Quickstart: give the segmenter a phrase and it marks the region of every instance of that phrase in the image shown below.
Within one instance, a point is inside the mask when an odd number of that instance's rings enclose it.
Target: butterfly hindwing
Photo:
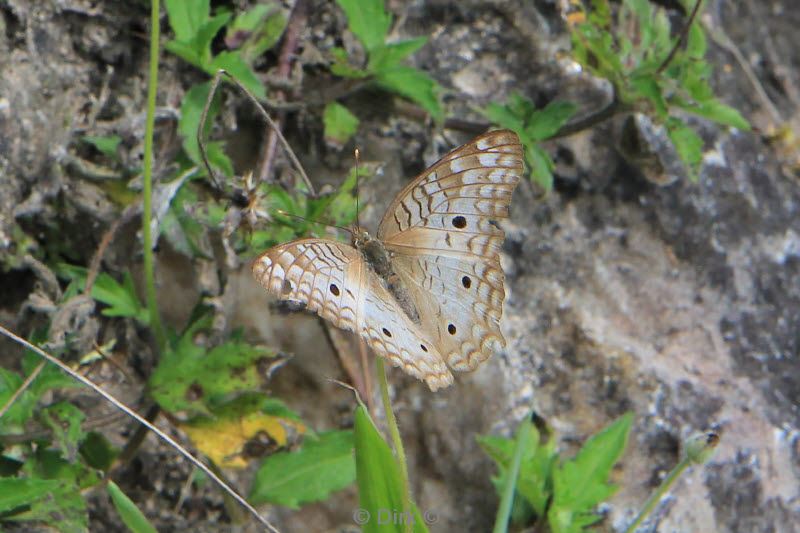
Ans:
[[[252,267],[254,277],[272,294],[280,299],[301,302],[337,327],[350,331],[358,331],[377,355],[387,358],[391,363],[427,383],[432,390],[449,385],[453,379],[440,354],[433,344],[424,339],[424,333],[405,314],[381,283],[379,278],[366,264],[361,254],[355,247],[331,240],[309,238],[296,240],[272,248],[254,260]]]

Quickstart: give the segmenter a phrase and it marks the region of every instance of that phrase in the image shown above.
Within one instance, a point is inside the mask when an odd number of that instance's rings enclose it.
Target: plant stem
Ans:
[[[386,374],[385,363],[383,357],[376,357],[378,380],[380,386],[385,415],[390,434],[400,470],[403,492],[404,530],[408,533],[412,533],[413,515],[411,504],[410,489],[406,458],[397,422],[393,412],[389,396],[388,385]]]
[[[626,533],[633,533],[636,529],[652,511],[655,506],[666,493],[674,482],[691,463],[691,461],[688,457],[684,457],[670,472],[661,484],[646,502],[644,506],[635,520],[626,530]]]
[[[493,530],[493,533],[505,533],[507,530],[513,503],[523,453],[529,446],[532,425],[528,416],[520,423],[516,439],[514,454],[507,475],[505,486],[504,486]]]
[[[154,332],[159,348],[164,348],[166,344],[166,336],[163,329],[158,312],[154,274],[154,260],[152,246],[151,224],[152,212],[152,175],[153,143],[159,60],[159,37],[160,31],[159,22],[160,0],[152,0],[151,9],[150,57],[147,102],[147,109],[145,129],[143,163],[143,206],[142,225],[144,264],[144,271],[146,290],[146,295],[150,326]]]

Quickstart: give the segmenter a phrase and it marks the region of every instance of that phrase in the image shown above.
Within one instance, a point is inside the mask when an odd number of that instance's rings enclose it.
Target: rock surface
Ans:
[[[791,156],[752,133],[732,132],[699,122],[707,146],[698,184],[679,179],[664,188],[648,181],[615,152],[620,120],[547,145],[559,163],[555,190],[543,198],[530,183],[522,183],[515,194],[503,257],[508,295],[503,323],[508,349],[446,391],[434,394],[396,371],[390,374],[419,506],[438,515],[433,531],[484,531],[490,529],[498,501],[490,482],[493,467],[475,443],[476,434],[508,434],[532,408],[556,430],[563,453],[572,454],[586,438],[628,410],[636,413],[632,438],[614,480],[622,487],[609,504],[602,530],[624,530],[651,491],[678,460],[680,442],[695,431],[715,428],[723,439],[709,464],[693,468],[681,479],[647,524],[647,531],[798,531],[800,512],[800,188]],[[135,160],[140,149],[146,63],[142,38],[147,9],[139,4],[123,16],[113,10],[129,4],[70,1],[33,3],[9,0],[0,4],[4,30],[0,39],[0,250],[9,264],[17,265],[17,225],[39,244],[86,262],[115,212],[100,186],[61,172],[64,156],[86,127],[106,128],[123,136],[123,157]],[[554,2],[417,2],[390,7],[405,14],[398,35],[432,37],[413,61],[455,92],[445,99],[449,116],[478,119],[472,109],[517,90],[544,104],[556,97],[577,99],[586,110],[603,104],[598,84],[553,58],[568,45]],[[294,360],[275,377],[275,390],[317,428],[345,425],[352,407],[349,395],[326,379],[344,377],[316,319],[300,315],[265,315],[266,300],[245,268],[231,275],[223,292],[229,322],[296,354]],[[790,0],[708,3],[706,23],[729,34],[783,119],[795,120],[799,103],[798,11]],[[415,172],[470,136],[448,131],[431,135],[432,129],[384,109],[363,122],[357,140],[365,159],[385,162],[382,174],[362,186],[366,226],[374,228],[391,197]],[[710,42],[717,94],[765,131],[777,124],[729,49]],[[352,527],[353,489],[299,512],[274,511],[277,525],[288,530]],[[196,299],[196,289],[184,281],[185,261],[171,261],[167,250],[159,263],[165,299],[172,303],[167,317],[178,324],[189,312],[175,303]],[[33,273],[19,269],[3,275],[1,321],[11,324],[33,281]],[[305,39],[321,48],[344,23],[327,2],[312,14]],[[175,58],[165,57],[161,101],[168,109],[180,102],[182,83]],[[132,229],[123,244],[113,244],[106,263],[128,266]],[[108,64],[111,100],[84,123],[93,98],[101,93]],[[108,505],[98,504],[94,524],[108,524]],[[161,505],[162,523],[190,527],[172,515]],[[152,444],[143,450],[145,465],[164,451]],[[372,109],[384,101],[362,103],[356,95],[347,103]],[[305,163],[321,168],[313,153],[299,154]],[[289,140],[305,147],[304,126]],[[349,152],[336,153],[341,169],[349,165]],[[213,531],[215,525],[197,520],[192,529]],[[218,492],[203,492],[220,510]],[[172,473],[173,491],[185,479]],[[173,468],[190,471],[179,461]]]

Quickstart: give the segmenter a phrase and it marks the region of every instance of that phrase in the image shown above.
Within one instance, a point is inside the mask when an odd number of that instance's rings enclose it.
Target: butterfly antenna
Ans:
[[[360,156],[360,152],[358,148],[355,148],[354,152],[355,162],[355,192],[356,214],[356,227],[360,228],[359,215],[359,178]]]
[[[310,223],[323,225],[329,227],[336,228],[347,232],[353,235],[353,230],[349,228],[323,222],[315,221],[299,215],[292,214],[279,209],[275,212],[280,215],[295,218]]]

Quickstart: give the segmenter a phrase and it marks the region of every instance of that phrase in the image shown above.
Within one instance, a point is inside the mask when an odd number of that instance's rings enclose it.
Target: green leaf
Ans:
[[[499,104],[491,101],[483,111],[483,114],[492,122],[504,128],[510,129],[520,135],[520,132],[525,137],[525,117],[518,116],[509,106]]]
[[[344,106],[336,102],[331,102],[327,104],[323,113],[324,136],[327,142],[341,146],[347,143],[356,132],[359,124],[358,118],[354,115]]]
[[[552,468],[556,458],[555,440],[552,436],[543,442],[534,426],[532,437],[523,452],[517,484],[517,494],[512,511],[512,522],[521,525],[529,523],[533,513],[540,517],[544,517],[552,492]],[[514,451],[515,441],[507,438],[488,435],[477,437],[478,443],[497,465],[498,473],[492,480],[499,494],[506,483],[509,468]]]
[[[330,67],[332,73],[338,76],[354,79],[361,79],[370,75],[370,73],[364,70],[356,68],[349,64],[349,59],[345,50],[341,48],[336,47],[331,49],[331,54],[333,57],[333,61]]]
[[[635,91],[638,97],[647,99],[654,109],[657,117],[663,120],[668,115],[668,107],[658,82],[654,76],[650,75],[643,75],[630,79],[630,85]]]
[[[125,317],[134,318],[144,324],[148,324],[148,311],[138,298],[130,272],[126,271],[123,276],[123,284],[119,284],[114,278],[104,272],[99,274],[92,288],[91,295],[97,301],[105,304],[109,307],[101,311],[104,316],[115,317]]]
[[[27,507],[37,500],[51,498],[64,488],[59,480],[6,478],[0,478],[0,512],[4,515],[11,513],[20,508]]]
[[[532,113],[527,123],[525,130],[528,137],[534,141],[541,141],[549,138],[556,134],[559,130],[573,115],[577,108],[573,103],[561,101],[553,101],[543,108]]]
[[[680,106],[684,109],[694,114],[708,119],[718,123],[736,128],[743,131],[750,131],[751,127],[748,121],[735,109],[722,103],[715,99],[700,103],[695,106]]]
[[[258,99],[266,99],[266,88],[240,54],[234,51],[227,51],[219,54],[212,61],[207,71],[210,75],[214,75],[220,68],[226,70],[233,76]]]
[[[531,168],[531,177],[535,182],[548,191],[552,189],[553,181],[553,176],[552,172],[554,165],[548,153],[537,144],[527,144],[525,148],[526,161]]]
[[[321,432],[317,440],[306,439],[301,449],[294,452],[280,452],[267,457],[262,463],[255,477],[249,500],[255,504],[270,503],[296,508],[306,503],[324,500],[333,492],[348,486],[356,479],[356,469],[353,455],[354,441],[352,430]]]
[[[258,4],[239,14],[227,28],[225,41],[229,48],[240,50],[246,62],[250,63],[266,51],[270,49],[277,43],[286,27],[288,20],[286,16],[276,3]]]
[[[507,529],[517,488],[517,484],[523,457],[530,448],[535,449],[538,444],[538,434],[528,416],[518,427],[513,454],[508,464],[502,484],[500,505],[498,510],[494,528],[494,533],[504,533]]]
[[[705,34],[700,24],[695,22],[691,26],[687,35],[685,52],[688,57],[699,60],[702,60],[705,56],[707,49],[707,44]]]
[[[200,333],[209,329],[212,324],[212,316],[206,315],[192,323],[174,345],[164,353],[148,383],[153,398],[168,412],[185,411],[194,414],[210,414],[210,407],[247,392],[259,392],[268,376],[260,371],[260,367],[269,365],[275,359],[275,353],[265,348],[251,345],[241,340],[240,335],[233,335],[230,340],[209,350],[201,344],[195,344],[194,338]]]
[[[4,433],[21,432],[25,423],[32,416],[38,397],[27,390],[21,394],[0,419],[0,428]],[[0,368],[0,405],[4,405],[10,400],[13,395],[21,386],[24,380],[20,375],[5,368]]]
[[[703,141],[695,131],[687,125],[678,119],[670,119],[667,123],[667,129],[668,135],[681,159],[685,163],[691,168],[693,178],[696,178],[696,170],[699,166],[702,160],[702,155]]]
[[[112,135],[108,136],[84,136],[81,140],[92,145],[99,151],[108,157],[113,158],[117,157],[117,149],[122,139],[117,135]]]
[[[173,40],[165,43],[164,47],[168,51],[176,55],[188,63],[200,69],[204,69],[204,58],[189,44]]]
[[[211,43],[218,32],[227,24],[231,17],[231,13],[223,13],[210,19],[200,26],[190,44],[202,61],[200,68],[207,69],[207,64],[211,57]]]
[[[348,20],[349,29],[362,43],[369,52],[384,43],[386,36],[391,25],[392,19],[391,15],[385,11],[383,0],[336,0],[344,12]]]
[[[413,532],[419,533],[428,531],[417,506],[412,502],[412,517],[405,516],[403,512],[402,484],[399,467],[391,450],[377,430],[363,405],[356,407],[355,418],[356,475],[359,492],[359,509],[358,521],[362,526],[362,533],[386,533],[392,531],[399,533],[404,532],[404,524],[409,520],[413,521]]]
[[[591,512],[594,507],[611,496],[618,488],[607,481],[612,469],[624,451],[633,419],[632,413],[627,413],[596,435],[588,439],[576,456],[553,470],[553,500],[548,513],[548,523],[554,533],[567,532],[577,532],[600,518]]]
[[[197,209],[199,199],[193,188],[184,186],[177,191],[160,226],[161,233],[175,249],[190,258],[201,257],[210,259],[213,252],[211,248],[208,226],[199,219]],[[209,143],[209,147],[215,143]]]
[[[74,481],[69,479],[44,479],[40,476],[32,476],[28,478],[0,478],[0,509],[4,520],[43,522],[58,531],[66,533],[84,533],[88,527],[88,518],[85,501],[80,492],[81,487],[76,485]]]
[[[174,32],[178,41],[188,42],[192,40],[202,25],[206,22],[209,17],[209,0],[165,0],[165,5],[170,25]]]
[[[413,67],[399,66],[392,69],[379,72],[376,76],[376,82],[383,87],[415,102],[425,109],[438,122],[444,119],[444,114],[439,102],[437,94],[441,87],[425,73]]]
[[[379,45],[370,52],[368,65],[366,70],[374,73],[393,68],[399,64],[403,59],[412,54],[422,47],[428,40],[424,37],[421,37],[396,43],[384,44]]]
[[[60,402],[43,409],[40,414],[40,417],[45,426],[49,427],[53,433],[53,437],[59,446],[64,456],[69,462],[74,462],[77,456],[78,450],[78,446],[86,435],[80,426],[85,418],[85,414],[75,406],[67,402]]]
[[[110,468],[118,454],[118,450],[101,433],[93,432],[89,432],[83,440],[80,446],[79,451],[86,464],[95,469],[99,470],[106,471]]]
[[[132,500],[112,481],[109,481],[107,489],[115,508],[119,514],[124,524],[134,533],[157,533],[156,528],[149,522],[145,516]]]

